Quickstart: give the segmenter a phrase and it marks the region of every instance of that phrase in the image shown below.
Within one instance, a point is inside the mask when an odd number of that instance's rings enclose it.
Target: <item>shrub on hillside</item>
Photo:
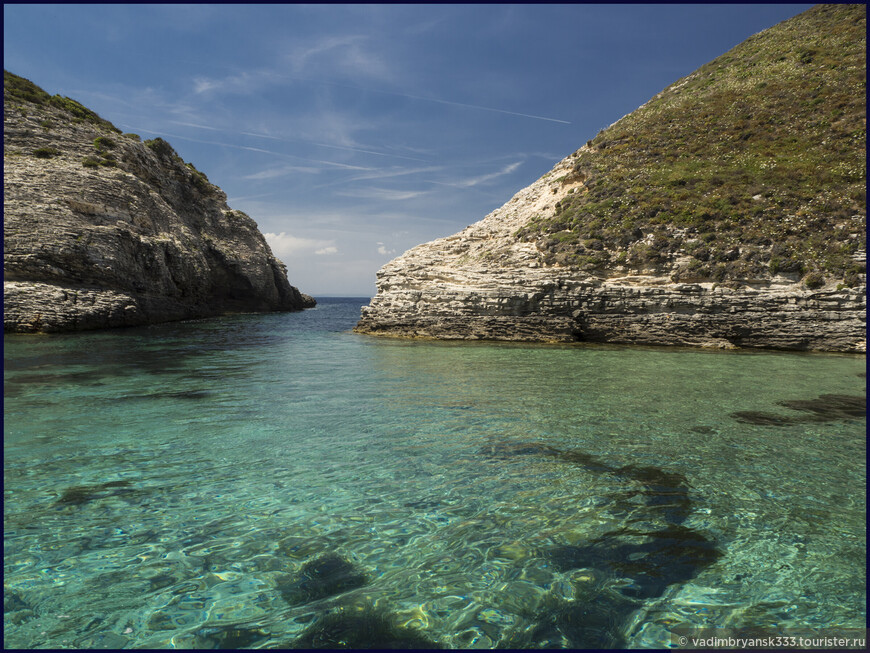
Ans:
[[[32,152],[35,157],[40,158],[48,159],[59,155],[60,153],[56,148],[48,147],[42,147],[36,149]]]

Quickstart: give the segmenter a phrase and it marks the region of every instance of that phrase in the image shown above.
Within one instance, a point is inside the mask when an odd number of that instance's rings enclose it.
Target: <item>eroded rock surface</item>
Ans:
[[[253,219],[226,206],[226,195],[189,164],[185,164],[168,143],[159,139],[144,143],[135,135],[122,135],[104,121],[91,119],[72,104],[85,118],[71,113],[61,103],[51,104],[42,89],[21,93],[27,81],[7,74],[4,95],[4,330],[14,332],[50,332],[137,325],[239,312],[300,310],[309,302],[288,282],[285,265],[275,258]]]
[[[450,339],[484,339],[565,342],[579,341],[730,348],[745,347],[856,352],[866,350],[866,287],[807,289],[796,279],[780,274],[732,288],[711,282],[673,283],[668,270],[652,269],[637,275],[613,267],[604,274],[592,274],[569,266],[545,265],[534,243],[520,241],[513,234],[533,217],[554,212],[556,203],[581,184],[565,185],[559,179],[572,171],[572,157],[567,157],[546,175],[515,195],[508,203],[460,233],[417,246],[384,266],[378,273],[376,297],[364,308],[356,331],[371,334]]]
[[[481,221],[452,236],[419,245],[385,265],[378,273],[376,298],[363,311],[357,332],[412,337],[572,342],[581,341],[732,348],[743,347],[860,352],[866,351],[866,190],[865,7],[856,5],[820,5],[753,37],[659,93],[639,109],[617,121]]]

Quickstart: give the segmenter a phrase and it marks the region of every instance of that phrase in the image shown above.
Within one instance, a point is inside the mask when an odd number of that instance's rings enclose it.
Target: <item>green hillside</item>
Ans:
[[[812,288],[835,280],[852,287],[864,283],[864,266],[852,255],[865,248],[866,202],[866,9],[864,5],[821,5],[752,37],[663,91],[638,110],[605,129],[574,154],[574,172],[562,182],[585,182],[558,204],[555,217],[535,220],[517,234],[521,239],[538,242],[547,263],[577,266],[591,272],[623,266],[628,270],[672,267],[680,259],[673,280],[711,280],[727,284],[768,277],[773,273],[790,273]]]
[[[4,91],[11,99],[42,106],[49,106],[61,109],[67,113],[72,121],[83,122],[90,122],[118,133],[122,132],[109,122],[103,119],[94,112],[73,99],[59,95],[52,96],[29,80],[4,70]],[[20,104],[17,109],[26,111],[25,105]]]

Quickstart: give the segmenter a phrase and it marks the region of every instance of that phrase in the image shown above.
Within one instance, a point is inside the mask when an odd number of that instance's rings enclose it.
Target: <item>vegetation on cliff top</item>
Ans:
[[[99,115],[72,99],[61,95],[50,95],[31,81],[4,70],[4,89],[7,94],[18,100],[38,105],[49,105],[63,110],[70,114],[74,119],[93,123],[120,134],[122,132],[111,123],[103,119]]]
[[[44,109],[49,108],[60,109],[71,116],[71,121],[81,123],[86,122],[117,134],[123,133],[111,123],[76,101],[64,96],[56,95],[52,96],[31,81],[4,70],[4,106],[6,110],[17,106],[13,103],[18,101],[18,108],[26,114],[28,104]],[[216,189],[209,181],[206,175],[200,171],[191,163],[185,163],[168,142],[159,137],[154,139],[144,141],[144,145],[160,158],[179,165],[170,168],[175,177],[190,184],[204,195],[213,194]],[[100,157],[90,156],[84,157],[81,161],[82,166],[87,168],[114,167],[119,165],[118,155],[111,151],[117,149],[118,143],[112,137],[101,135],[92,140],[95,152]],[[31,153],[38,158],[50,158],[61,155],[60,151],[52,147],[41,147]],[[55,125],[51,120],[43,120],[39,123],[47,132]],[[136,134],[122,134],[135,142],[140,142],[140,137]],[[134,165],[132,172],[139,172]]]
[[[517,233],[520,238],[538,243],[547,261],[592,270],[624,265],[627,269],[672,265],[679,260],[673,280],[710,280],[727,283],[766,277],[779,272],[800,274],[808,287],[818,287],[828,280],[855,286],[864,283],[864,268],[852,256],[866,247],[866,58],[865,43],[866,9],[864,5],[820,5],[751,38],[662,91],[645,105],[604,130],[573,155],[574,171],[561,181],[583,183],[558,204],[554,217],[533,221]]]

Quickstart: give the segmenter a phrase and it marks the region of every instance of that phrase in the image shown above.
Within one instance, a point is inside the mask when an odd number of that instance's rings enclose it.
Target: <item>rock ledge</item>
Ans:
[[[4,332],[51,332],[138,325],[240,312],[301,310],[309,302],[287,281],[286,266],[274,256],[252,218],[227,206],[225,194],[190,164],[186,164],[164,140],[142,142],[135,134],[121,134],[110,124],[67,98],[52,103],[45,92],[23,78],[5,73],[4,94]]]

